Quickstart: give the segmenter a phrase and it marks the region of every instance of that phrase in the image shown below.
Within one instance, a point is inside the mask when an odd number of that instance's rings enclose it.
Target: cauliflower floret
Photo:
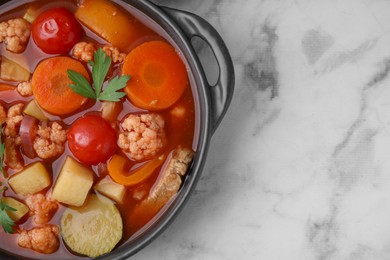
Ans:
[[[64,151],[64,144],[66,140],[66,131],[61,125],[56,122],[54,122],[50,128],[50,126],[44,127],[46,126],[38,126],[37,136],[36,137],[33,144],[33,147],[35,151],[40,158],[45,159],[55,157],[63,153]]]
[[[33,217],[33,220],[36,225],[41,226],[49,222],[52,217],[57,210],[58,209],[58,205],[55,201],[47,199],[45,198],[47,197],[42,194],[39,193],[34,195],[30,195],[26,200],[27,205],[30,209],[30,215],[34,216]]]
[[[19,53],[24,51],[26,47],[31,33],[30,24],[29,22],[22,18],[15,18],[17,19],[12,19],[0,23],[0,43],[3,42],[6,44],[6,49],[12,52]]]
[[[30,230],[21,230],[17,240],[19,246],[24,248],[28,248],[41,253],[50,254],[56,251],[59,247],[59,227],[55,225],[47,225],[43,227],[36,227]]]
[[[72,54],[75,58],[86,62],[90,61],[94,59],[94,54],[96,50],[96,46],[92,43],[82,42],[80,42],[76,44],[73,49],[73,54]]]
[[[19,147],[21,143],[21,141],[20,137],[7,137],[4,142],[5,148],[4,160],[8,167],[12,169],[19,170],[23,169],[24,163],[24,162],[21,156]]]
[[[5,148],[5,154],[4,158],[5,162],[11,169],[20,170],[24,167],[24,162],[21,156],[19,147],[17,147],[21,145],[21,139],[18,133],[20,124],[23,118],[22,111],[24,105],[21,103],[14,105],[8,109],[7,116],[5,120],[5,126],[4,133],[6,137],[4,142]],[[4,110],[2,113],[4,116],[5,110],[2,108]]]
[[[1,125],[6,122],[6,118],[7,118],[6,112],[3,106],[0,104],[0,125]]]
[[[11,137],[16,137],[18,133],[18,129],[23,118],[22,111],[22,110],[24,106],[21,102],[9,108],[7,115],[6,124],[4,132],[6,136]]]
[[[22,82],[18,84],[17,89],[18,93],[22,96],[25,97],[33,95],[31,84],[31,82],[27,81],[26,82]]]
[[[120,53],[120,51],[115,47],[106,45],[106,46],[103,47],[103,50],[106,54],[107,55],[111,57],[113,63],[119,63],[123,62],[126,57],[126,54],[124,53]]]
[[[24,105],[21,103],[14,105],[8,109],[7,116],[5,120],[5,126],[4,133],[6,137],[4,142],[5,146],[5,154],[4,158],[5,162],[11,169],[20,170],[24,167],[24,162],[21,156],[19,147],[17,147],[21,145],[21,139],[19,135],[18,136],[19,128],[20,124],[23,118],[22,111]],[[0,113],[4,115],[5,111],[3,107],[2,108],[3,112]]]
[[[117,144],[124,152],[128,154],[131,159],[136,160],[142,160],[150,158],[157,154],[165,144],[166,140],[164,128],[165,123],[163,118],[159,115],[155,114],[142,114],[134,115],[130,114],[121,124],[124,132],[120,133]]]
[[[80,60],[87,62],[93,60],[94,60],[94,53],[96,52],[97,48],[95,44],[94,43],[82,42],[78,42],[74,47],[72,53],[73,57]],[[121,52],[116,48],[115,47],[106,45],[102,48],[106,55],[110,57],[113,63],[119,63],[123,62],[127,54],[123,53],[119,53]]]

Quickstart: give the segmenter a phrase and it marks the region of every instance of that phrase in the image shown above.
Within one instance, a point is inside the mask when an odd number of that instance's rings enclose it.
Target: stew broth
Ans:
[[[179,100],[168,108],[156,111],[151,111],[135,106],[127,97],[121,98],[120,102],[123,107],[117,116],[115,130],[118,136],[120,132],[120,124],[128,114],[157,113],[165,120],[166,143],[156,156],[166,154],[165,163],[158,167],[149,178],[135,186],[126,187],[126,192],[122,201],[116,204],[123,221],[123,236],[117,247],[124,243],[136,233],[142,231],[143,227],[158,214],[160,208],[140,211],[135,210],[148,195],[161,176],[166,167],[173,150],[180,146],[192,149],[194,141],[195,115],[194,98],[189,84]],[[46,259],[64,259],[87,258],[74,252],[67,247],[60,235],[59,239],[60,243],[58,250],[51,254],[43,254],[30,249],[19,248],[17,240],[18,231],[22,229],[29,230],[35,226],[31,217],[27,214],[20,220],[16,222],[15,234],[6,234],[0,226],[0,249],[10,254],[31,258]],[[50,57],[60,56],[55,54],[47,54],[40,49],[30,37],[26,50],[21,53],[13,53],[6,50],[4,43],[0,45],[0,54],[18,63],[28,69],[32,74],[40,62]],[[0,22],[13,18],[22,17],[31,5],[35,6],[38,13],[60,6],[65,8],[74,13],[78,7],[78,2],[74,0],[67,1],[35,1],[20,6],[16,0],[12,11],[0,15]],[[44,160],[36,156],[31,159],[25,155],[21,149],[25,167],[35,162],[43,162],[46,168],[51,175],[51,186],[40,192],[50,197],[59,173],[67,156],[74,157],[68,146],[68,141],[65,142],[65,150],[60,156]],[[79,110],[67,115],[54,115],[45,111],[43,112],[50,122],[58,120],[67,131],[77,119],[85,115],[92,114],[101,115],[102,105],[101,101],[88,100]],[[138,39],[121,52],[128,54],[135,48],[145,42],[156,40],[168,42],[164,33],[156,30],[155,26],[151,27],[147,19],[142,19],[138,14],[132,13],[132,8],[119,7],[122,12],[129,13],[137,17],[137,21],[143,27],[142,31],[143,37]],[[15,90],[8,91],[0,91],[0,104],[7,110],[16,103],[22,103],[27,105],[35,96],[23,97]],[[92,42],[99,47],[110,43],[103,39],[89,28],[80,23],[85,33],[79,41]],[[94,185],[104,178],[109,178],[107,167],[108,160],[97,165],[87,166],[93,170]],[[118,147],[116,153],[128,159],[127,171],[141,167],[151,159],[136,161],[131,159]],[[0,174],[0,180],[7,188],[3,194],[4,197],[13,197],[24,203],[26,196],[15,193],[6,180]],[[63,212],[68,206],[58,202],[59,208],[47,224],[59,225]],[[110,70],[108,75],[120,75],[123,63],[117,63]],[[12,85],[16,87],[19,82],[0,79],[0,83]],[[9,177],[19,172],[4,165]],[[184,117],[175,116],[175,109],[186,112]],[[87,68],[91,74],[91,65],[84,63]],[[96,193],[93,187],[89,193]],[[66,56],[73,58],[70,53]]]

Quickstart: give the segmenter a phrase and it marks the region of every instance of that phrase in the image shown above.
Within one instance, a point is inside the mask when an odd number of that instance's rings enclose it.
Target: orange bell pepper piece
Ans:
[[[108,168],[109,174],[114,181],[125,186],[132,186],[140,183],[144,181],[153,174],[154,170],[160,166],[165,160],[165,156],[162,155],[151,160],[145,164],[141,167],[132,172],[128,173],[125,172],[125,168],[127,160],[121,156],[117,155],[114,155],[108,164]]]
[[[132,44],[146,34],[150,33],[150,29],[138,22],[136,18],[127,13],[126,14],[115,4],[110,1],[104,0],[83,0],[75,13],[76,18],[82,23],[101,37],[123,52],[127,51]]]
[[[0,91],[4,91],[13,90],[16,88],[13,86],[8,84],[0,83]]]

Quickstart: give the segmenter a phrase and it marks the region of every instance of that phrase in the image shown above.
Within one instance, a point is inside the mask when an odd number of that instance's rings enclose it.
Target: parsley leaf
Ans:
[[[71,84],[69,87],[76,93],[89,98],[96,99],[96,97],[95,93],[87,80],[80,74],[74,71],[70,70],[68,70],[68,77],[76,84]]]
[[[11,207],[6,204],[0,199],[0,223],[6,233],[8,233],[13,234],[14,232],[15,223],[14,222],[9,216],[6,211],[15,211],[17,210]]]
[[[90,61],[89,63],[92,67],[93,88],[86,78],[79,73],[68,69],[68,77],[75,83],[68,86],[77,94],[96,100],[112,101],[116,102],[126,95],[123,91],[119,91],[126,86],[127,82],[130,78],[130,76],[117,76],[113,78],[102,92],[103,84],[107,75],[112,62],[110,57],[100,48],[94,53],[94,61]]]
[[[117,102],[121,98],[123,97],[127,94],[123,92],[117,92],[125,87],[127,83],[130,78],[130,76],[124,76],[120,77],[116,76],[110,81],[101,95],[100,94],[99,100],[112,101]]]
[[[91,61],[92,69],[92,75],[95,89],[96,97],[98,97],[101,91],[104,81],[105,78],[111,65],[111,59],[108,55],[107,57],[106,53],[100,48],[95,52],[94,57],[95,62]]]

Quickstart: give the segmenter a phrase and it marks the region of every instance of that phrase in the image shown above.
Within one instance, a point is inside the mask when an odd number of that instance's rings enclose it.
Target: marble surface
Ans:
[[[336,259],[390,259],[390,15],[390,1],[380,0],[245,0],[154,0],[155,3],[190,11],[208,20],[225,39],[234,61],[236,72],[236,89],[230,109],[212,140],[209,156],[201,179],[191,199],[177,219],[159,238],[132,258],[137,260],[156,259],[290,259],[294,260],[311,259],[321,260]]]

